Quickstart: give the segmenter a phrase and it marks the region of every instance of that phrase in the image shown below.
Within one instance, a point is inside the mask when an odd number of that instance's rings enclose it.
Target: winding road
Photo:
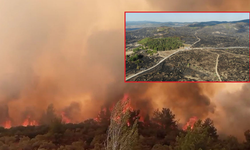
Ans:
[[[191,48],[191,47],[200,41],[200,37],[199,39],[196,34],[198,33],[196,32],[195,31],[195,35],[198,40],[191,45],[191,46],[186,49],[179,49],[179,50],[164,58],[159,62],[155,65],[147,69],[137,73],[126,78],[126,81],[130,80],[132,78],[137,76],[150,70],[156,67],[168,58],[177,53],[183,51],[185,51],[197,49],[226,49],[241,48],[250,48],[248,47],[214,47],[216,48],[212,47],[207,47]],[[220,76],[217,71],[218,62],[219,54],[218,54],[216,62],[216,65],[215,70],[218,77],[221,82],[221,80]]]
[[[200,41],[200,37],[199,39],[196,34],[197,34],[197,30],[194,35],[195,35],[198,40],[191,45],[190,47],[191,47]]]

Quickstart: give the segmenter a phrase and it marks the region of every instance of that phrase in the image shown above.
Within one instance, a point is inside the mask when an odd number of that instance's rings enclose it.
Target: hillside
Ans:
[[[249,25],[249,19],[244,19],[246,20],[232,21],[214,21],[202,22],[198,22],[192,23],[187,26],[192,27],[199,27],[212,26],[220,24],[229,23],[233,24],[234,23],[245,23]]]
[[[126,29],[134,28],[138,28],[153,27],[159,27],[164,26],[173,27],[177,27],[184,26],[189,24],[191,23],[179,22],[162,22],[146,21],[126,21]]]
[[[173,53],[176,53],[151,71],[130,79],[130,81],[249,81],[249,23],[249,19],[245,20],[230,22],[221,22],[217,21],[194,23],[187,26],[175,27],[166,27],[166,26],[146,28],[130,31],[126,31],[126,49],[127,53],[126,66],[126,77],[142,72],[158,64],[164,57],[169,56]],[[172,42],[173,47],[163,40],[167,38],[178,38],[182,44],[179,45]],[[144,55],[143,59],[136,61],[127,60],[136,55]],[[166,50],[174,50],[170,53],[166,52],[159,52]],[[148,39],[152,39],[149,43]],[[147,42],[140,42],[142,41],[147,41]]]

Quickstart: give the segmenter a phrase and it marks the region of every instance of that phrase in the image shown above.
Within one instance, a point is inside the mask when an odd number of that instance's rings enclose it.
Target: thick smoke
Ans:
[[[167,106],[171,108],[177,113],[181,113],[183,118],[189,118],[193,116],[197,116],[198,118],[202,118],[208,115],[210,113],[209,112],[213,113],[215,109],[215,105],[211,102],[209,97],[203,93],[203,90],[201,86],[197,84],[190,84],[185,83],[181,84],[171,84],[161,85],[155,90],[160,91],[159,94],[161,96],[161,100],[160,100],[163,104],[163,106]]]
[[[153,7],[158,10],[168,10],[177,11],[175,10],[182,11],[249,11],[249,7],[250,3],[248,0],[238,0],[237,3],[233,0],[187,0],[189,1],[181,0],[175,0],[174,2],[170,0],[147,0],[152,6]]]
[[[124,26],[124,11],[133,10],[210,10],[216,10],[223,9],[232,10],[247,9],[249,2],[241,0],[235,6],[233,1],[227,1],[224,5],[223,1],[210,1],[206,4],[199,0],[188,3],[184,0],[180,1],[125,0],[114,1],[84,0],[60,0],[48,1],[16,0],[15,2],[0,0],[0,69],[0,124],[7,119],[12,119],[15,125],[21,124],[24,119],[29,115],[35,119],[43,118],[45,111],[50,104],[54,105],[57,114],[62,112],[74,122],[79,122],[91,117],[95,117],[103,106],[107,105],[111,105],[128,93],[132,101],[133,108],[141,109],[143,114],[150,113],[155,109],[165,107],[171,108],[181,122],[185,122],[189,117],[196,116],[200,118],[204,118],[220,111],[227,113],[228,106],[222,105],[217,106],[218,101],[211,98],[227,87],[223,84],[124,84],[124,34],[123,30]],[[219,117],[217,127],[224,123]],[[235,103],[231,98],[227,103]],[[243,109],[248,109],[246,105]]]
[[[244,137],[242,133],[249,129],[250,127],[250,122],[249,118],[250,114],[250,101],[249,99],[250,95],[249,90],[250,92],[250,85],[248,84],[244,84],[246,85],[243,85],[241,90],[236,90],[233,92],[224,91],[219,94],[215,97],[216,103],[218,108],[215,114],[212,118],[215,122],[218,129],[220,133],[223,133],[229,135],[234,135],[238,137],[243,141]]]
[[[4,125],[2,124],[7,120],[5,119],[9,119],[8,107],[5,103],[5,105],[0,105],[0,111],[1,109],[0,113],[1,111],[0,116],[0,125]]]

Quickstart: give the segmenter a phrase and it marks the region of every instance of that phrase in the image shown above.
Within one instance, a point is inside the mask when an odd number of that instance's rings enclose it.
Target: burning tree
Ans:
[[[118,101],[113,110],[111,114],[109,130],[108,129],[107,141],[106,150],[131,150],[136,145],[138,138],[138,119],[135,119],[133,123],[131,124],[128,123],[131,114],[130,113],[131,108],[129,104],[129,99],[124,99],[119,101]]]
[[[211,136],[209,132],[210,126],[207,125],[208,120],[207,122],[206,120],[203,124],[201,120],[197,120],[192,128],[189,126],[186,131],[186,133],[181,133],[179,137],[177,137],[177,141],[176,145],[175,150],[208,150],[213,149],[213,142],[215,137]]]
[[[195,115],[194,117],[190,118],[188,122],[187,121],[186,125],[184,125],[182,129],[185,130],[187,130],[188,126],[189,127],[192,129],[194,125],[198,119]]]

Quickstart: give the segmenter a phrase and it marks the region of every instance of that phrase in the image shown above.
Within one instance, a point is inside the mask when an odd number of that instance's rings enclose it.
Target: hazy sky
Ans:
[[[246,19],[250,18],[248,13],[126,13],[126,21],[149,21],[168,22],[170,21],[175,22],[193,22],[212,21],[234,21]]]

